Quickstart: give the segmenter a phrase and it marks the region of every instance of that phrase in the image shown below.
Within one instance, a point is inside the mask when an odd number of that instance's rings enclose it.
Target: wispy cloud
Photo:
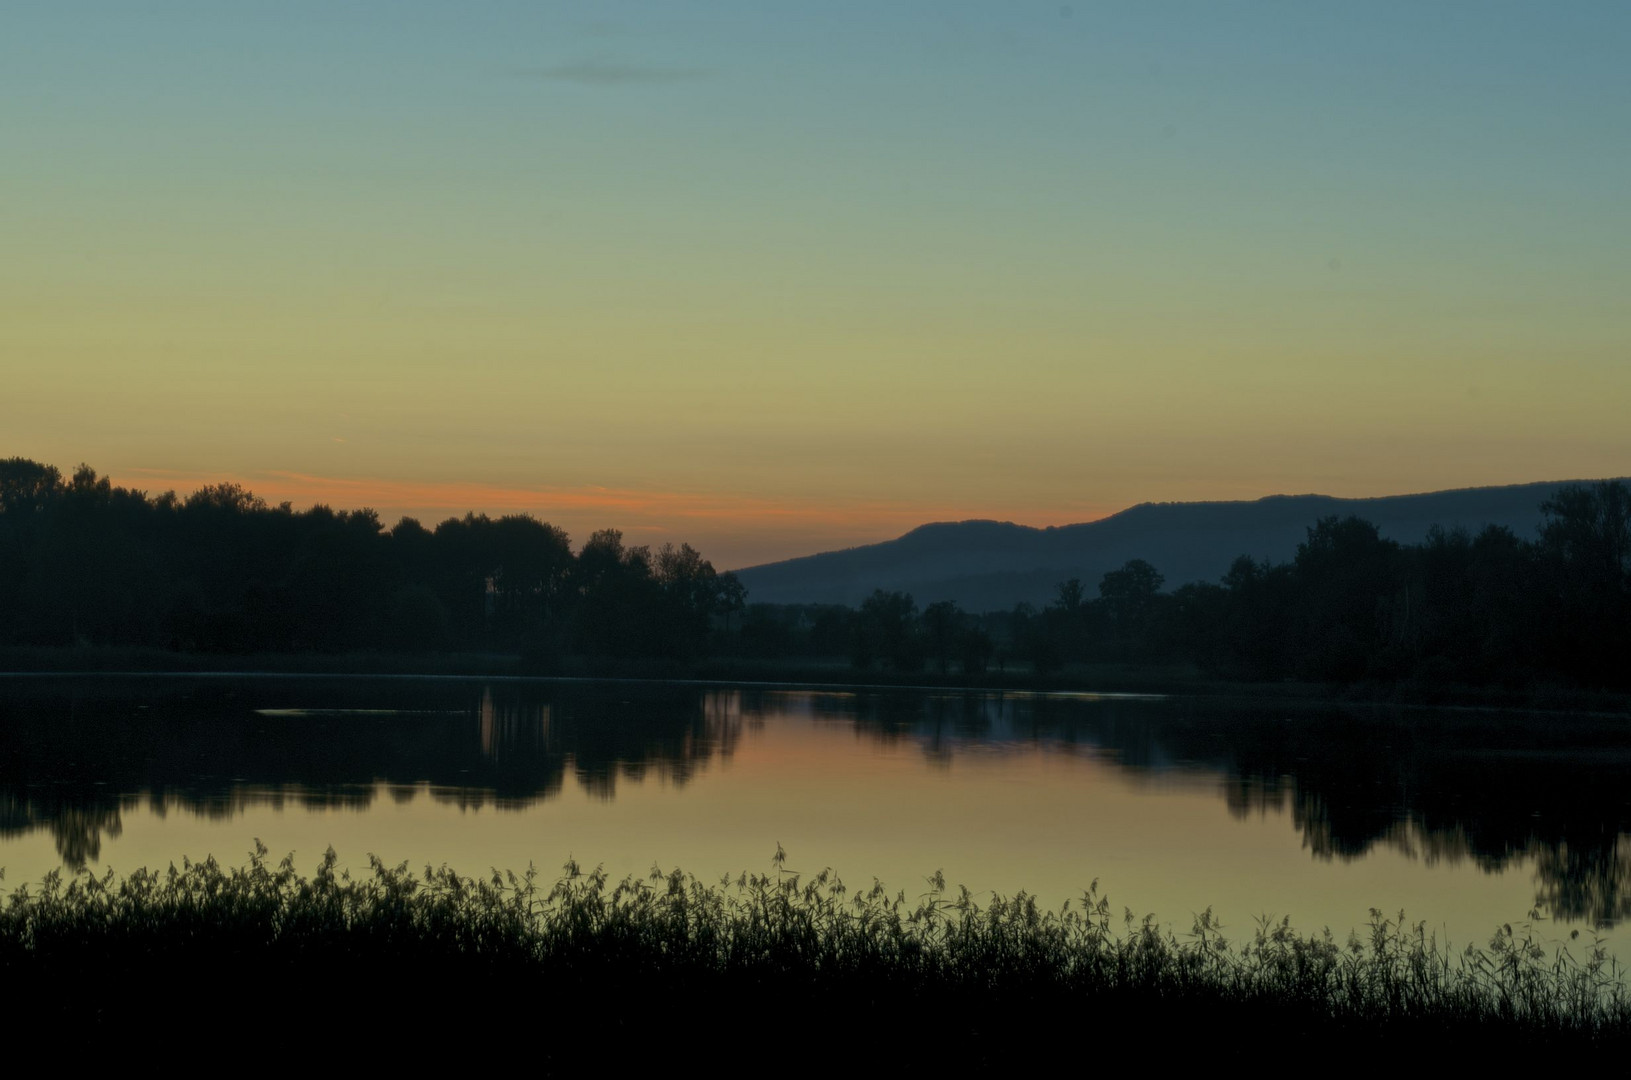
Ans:
[[[595,59],[549,66],[520,69],[517,73],[520,77],[542,81],[564,82],[590,86],[660,85],[698,81],[712,77],[714,73],[708,69],[673,67]]]

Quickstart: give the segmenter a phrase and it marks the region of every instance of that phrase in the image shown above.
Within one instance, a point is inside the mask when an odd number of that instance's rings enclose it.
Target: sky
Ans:
[[[268,498],[438,519],[467,510],[536,514],[581,539],[614,526],[632,543],[691,542],[723,569],[886,538],[927,521],[980,517],[1043,525],[1089,520],[1142,501],[1251,498],[1294,491],[1356,496],[1631,473],[1631,7],[1622,3],[591,3],[7,2],[0,9],[0,454],[98,470],[148,492],[234,479]]]

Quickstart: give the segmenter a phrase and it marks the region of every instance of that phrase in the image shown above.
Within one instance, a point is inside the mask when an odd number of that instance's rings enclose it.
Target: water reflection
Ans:
[[[741,736],[744,712],[735,693],[667,689],[557,694],[524,684],[321,682],[231,683],[211,680],[185,684],[100,681],[70,689],[33,682],[0,690],[0,838],[49,828],[64,863],[74,868],[99,859],[103,839],[120,835],[122,814],[139,806],[160,818],[175,809],[211,818],[229,818],[251,804],[366,810],[383,789],[393,799],[412,799],[423,788],[433,799],[467,809],[523,806],[558,793],[568,777],[598,798],[614,799],[620,778],[686,784],[715,757],[729,757]]]
[[[569,782],[600,799],[615,799],[620,783],[653,780],[683,788],[767,723],[802,723],[854,733],[857,755],[906,748],[940,769],[968,754],[1093,755],[1142,785],[1206,785],[1239,817],[1285,817],[1315,860],[1355,860],[1382,846],[1429,863],[1466,863],[1488,872],[1527,864],[1535,876],[1538,903],[1554,917],[1612,923],[1631,916],[1631,739],[1624,722],[1575,717],[1183,701],[1038,697],[1011,694],[815,693],[746,689],[439,680],[107,680],[68,685],[48,680],[0,680],[0,838],[48,829],[65,864],[78,867],[98,860],[104,840],[120,836],[123,815],[138,807],[158,817],[176,811],[220,819],[257,805],[366,809],[376,801],[428,798],[460,808],[520,807],[553,797]]]

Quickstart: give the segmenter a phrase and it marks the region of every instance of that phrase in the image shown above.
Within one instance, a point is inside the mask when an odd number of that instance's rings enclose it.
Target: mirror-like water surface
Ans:
[[[765,867],[779,842],[800,871],[830,866],[855,885],[878,878],[915,896],[935,869],[978,892],[1028,890],[1057,905],[1097,878],[1114,902],[1186,929],[1192,912],[1210,906],[1242,934],[1263,914],[1346,933],[1377,908],[1426,921],[1459,947],[1538,909],[1555,939],[1631,916],[1631,732],[1623,721],[1567,716],[1154,699],[447,680],[25,677],[0,679],[0,861],[9,888],[59,867],[127,870],[209,855],[239,863],[257,837],[307,870],[330,844],[354,867],[374,852],[389,862],[449,864],[468,874],[534,864],[550,874],[569,857],[621,874],[678,866],[707,877]]]

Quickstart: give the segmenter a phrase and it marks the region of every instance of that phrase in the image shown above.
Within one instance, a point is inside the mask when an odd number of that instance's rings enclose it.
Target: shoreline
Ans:
[[[1238,680],[1207,676],[1189,669],[1151,666],[1085,665],[1043,675],[1023,671],[987,672],[973,680],[959,673],[864,671],[826,659],[781,664],[729,657],[694,662],[601,660],[575,657],[540,671],[522,655],[498,653],[322,653],[202,654],[147,650],[83,648],[0,648],[0,679],[145,678],[475,679],[558,684],[641,683],[851,692],[859,690],[965,694],[1010,693],[1117,699],[1222,698],[1236,700],[1500,711],[1556,712],[1631,719],[1631,693],[1554,685],[1522,687],[1359,682],[1348,684]]]

